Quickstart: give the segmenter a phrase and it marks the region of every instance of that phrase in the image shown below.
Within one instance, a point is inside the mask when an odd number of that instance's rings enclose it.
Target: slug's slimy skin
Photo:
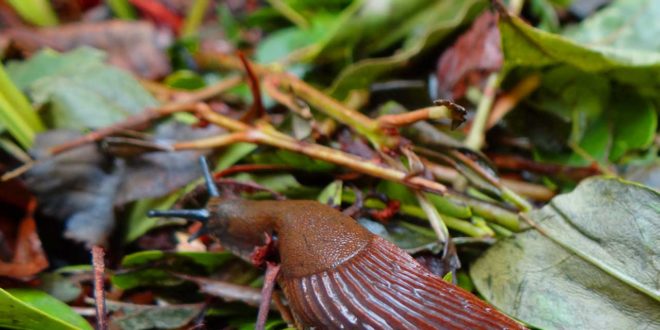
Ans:
[[[276,236],[281,265],[278,282],[284,291],[299,326],[306,328],[397,329],[524,329],[524,327],[466,291],[447,282],[428,271],[403,250],[360,226],[355,220],[328,206],[314,201],[273,201],[227,200],[212,199],[208,206],[210,213],[208,227],[210,235],[218,239],[229,250],[249,261],[254,248],[265,244],[265,233]]]

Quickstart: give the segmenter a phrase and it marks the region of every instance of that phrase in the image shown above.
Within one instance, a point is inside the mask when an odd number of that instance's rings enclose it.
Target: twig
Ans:
[[[271,262],[267,262],[267,267],[264,281],[264,285],[261,292],[262,298],[259,308],[257,320],[255,327],[256,330],[262,330],[264,329],[271,303],[273,291],[275,284],[277,276],[280,270],[280,265]]]
[[[509,91],[505,94],[501,96],[496,100],[489,117],[486,125],[486,129],[490,129],[517,105],[520,101],[528,96],[537,89],[541,81],[539,74],[534,74],[525,78]]]
[[[263,86],[268,95],[276,101],[302,117],[306,119],[312,119],[312,116],[309,107],[303,107],[299,105],[296,99],[295,95],[283,93],[277,87],[273,79],[275,77],[269,75],[264,78],[263,82]]]
[[[261,93],[259,85],[259,80],[256,75],[250,63],[246,58],[243,52],[238,51],[238,56],[241,61],[243,65],[247,75],[250,88],[252,93],[253,99],[253,104],[251,108],[246,115],[242,121],[247,122],[251,121],[252,117],[260,118],[265,115],[265,110],[262,101],[261,97]]]
[[[453,110],[445,106],[434,106],[400,114],[392,114],[379,116],[377,120],[381,127],[400,127],[409,125],[419,121],[432,120],[436,120],[446,118],[453,119]]]
[[[108,326],[107,313],[105,299],[105,291],[104,286],[105,282],[104,273],[105,269],[104,258],[105,254],[104,249],[100,246],[96,245],[92,247],[92,260],[94,271],[94,294],[96,309],[97,329],[102,330],[107,330]]]
[[[232,77],[213,85],[188,95],[180,100],[152,109],[148,109],[141,113],[127,118],[123,121],[100,129],[89,133],[79,138],[54,147],[50,149],[50,154],[55,155],[60,153],[80,146],[89,143],[95,142],[109,135],[121,130],[133,128],[147,124],[157,119],[171,114],[176,112],[187,111],[194,111],[199,109],[198,102],[219,94],[238,85],[241,81],[241,77]],[[211,111],[209,107],[208,111]]]
[[[378,122],[353,109],[349,108],[336,100],[328,96],[299,79],[289,74],[277,74],[270,78],[274,84],[291,90],[299,97],[318,110],[338,121],[352,128],[361,135],[365,137],[378,148],[393,148],[397,146],[399,142],[398,138],[384,134]]]

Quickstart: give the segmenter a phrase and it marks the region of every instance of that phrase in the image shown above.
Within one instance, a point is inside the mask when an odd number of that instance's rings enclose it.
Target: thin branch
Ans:
[[[392,148],[398,145],[399,142],[397,137],[385,135],[382,131],[378,121],[368,117],[361,113],[344,105],[333,98],[330,97],[299,79],[289,74],[278,74],[271,77],[273,83],[280,86],[285,90],[291,89],[294,94],[302,99],[313,107],[340,122],[352,128],[367,139],[377,147]]]
[[[262,330],[264,329],[271,303],[273,291],[276,281],[277,276],[280,270],[280,265],[271,262],[267,262],[267,268],[264,281],[264,285],[262,289],[261,296],[262,294],[261,302],[259,308],[257,320],[255,327],[256,330]]]
[[[249,84],[253,98],[253,104],[251,108],[246,115],[243,121],[245,122],[249,122],[254,118],[252,117],[260,118],[265,115],[265,110],[262,101],[261,97],[261,93],[259,85],[259,80],[256,75],[250,63],[247,59],[243,52],[238,51],[238,56],[242,63],[246,72],[248,79]]]
[[[434,106],[400,114],[392,114],[379,116],[377,120],[381,127],[398,127],[410,125],[420,121],[431,120],[436,120],[445,118],[449,119],[453,119],[453,110],[445,106]]]
[[[509,91],[496,99],[486,125],[486,129],[490,129],[515,107],[520,101],[528,96],[537,89],[541,82],[540,75],[534,74],[525,78],[521,81]]]
[[[103,247],[94,245],[92,248],[92,260],[94,271],[94,294],[96,309],[97,329],[102,330],[107,330],[108,328],[107,312],[105,300],[105,288],[104,290],[105,279],[104,275],[105,267],[104,259],[105,253]]]

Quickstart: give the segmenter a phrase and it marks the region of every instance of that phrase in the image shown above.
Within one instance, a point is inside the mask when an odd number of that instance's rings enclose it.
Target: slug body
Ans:
[[[432,274],[405,252],[389,242],[363,228],[353,219],[330,207],[314,201],[255,201],[235,199],[223,200],[212,198],[207,207],[209,214],[208,228],[210,235],[220,240],[223,246],[244,259],[249,260],[255,248],[266,244],[266,233],[277,238],[276,248],[281,261],[281,271],[277,281],[283,289],[299,326],[306,328],[419,329],[524,329],[524,327],[466,291]]]

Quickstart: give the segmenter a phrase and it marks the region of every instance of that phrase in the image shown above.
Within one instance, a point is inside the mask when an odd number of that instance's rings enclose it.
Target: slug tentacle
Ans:
[[[280,281],[298,321],[303,327],[385,329],[523,329],[524,327],[467,292],[446,282],[439,277],[430,273],[407,254],[391,243],[375,235],[369,245],[352,258],[334,268],[315,274],[297,277],[281,277]]]

